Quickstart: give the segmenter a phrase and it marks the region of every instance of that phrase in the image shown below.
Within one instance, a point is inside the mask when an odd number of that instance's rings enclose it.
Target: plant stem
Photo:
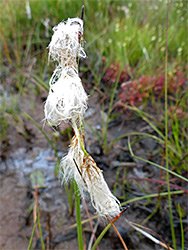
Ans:
[[[95,250],[98,245],[108,230],[109,230],[111,226],[110,222],[104,229],[99,236],[93,246],[91,250]]]
[[[178,174],[177,173],[170,170],[162,166],[151,161],[145,159],[141,157],[139,157],[135,155],[134,155],[133,151],[131,147],[130,139],[128,137],[128,146],[131,156],[132,156],[137,159],[140,160],[144,161],[159,168],[164,170],[169,173],[187,182],[188,182],[188,179],[185,177]]]
[[[169,209],[170,221],[171,229],[173,244],[174,248],[177,249],[175,233],[173,222],[172,206],[170,190],[169,171],[168,151],[168,111],[168,22],[169,4],[169,0],[168,0],[167,4],[167,8],[166,27],[166,44],[165,63],[165,150],[166,168],[166,175],[167,183],[168,195]]]
[[[141,200],[149,198],[153,198],[158,197],[158,193],[154,193],[156,194],[149,194],[144,196],[138,197],[136,197],[122,203],[121,202],[121,206],[125,206],[127,204],[135,202]],[[177,190],[179,191],[173,191],[170,193],[171,195],[182,194],[185,192],[181,190]],[[160,194],[161,198],[163,196],[167,196],[168,194],[168,192],[165,192]]]
[[[125,250],[129,250],[128,249],[122,237],[117,229],[114,224],[110,219],[108,216],[107,218],[114,229],[120,240]]]
[[[56,157],[59,159],[57,152],[57,150],[54,145],[52,141],[48,136],[38,124],[28,113],[24,112],[23,114],[22,112],[22,116],[27,118],[32,121],[35,126],[40,130],[47,140],[51,146],[54,151]]]
[[[180,204],[178,202],[178,211],[180,219],[180,224],[181,232],[181,236],[182,250],[184,250],[184,233],[182,219],[182,213]]]
[[[70,188],[69,188],[67,183],[65,182],[64,186],[66,191],[66,194],[68,199],[69,205],[70,215],[74,214],[73,213],[73,198],[74,188],[73,183],[70,183]]]
[[[35,231],[37,223],[38,218],[36,218],[36,220],[34,224],[31,236],[29,244],[28,249],[29,250],[32,248],[32,244]]]
[[[83,250],[83,244],[82,229],[81,220],[80,205],[80,198],[79,191],[76,181],[74,181],[75,197],[75,204],[76,212],[77,228],[77,234],[78,240],[79,250]]]
[[[45,250],[45,244],[44,244],[42,232],[40,220],[39,210],[39,206],[37,210],[39,211],[37,211],[38,217],[38,226],[40,238],[42,249]]]
[[[104,138],[104,153],[107,153],[107,139],[108,125],[110,117],[111,111],[112,111],[112,107],[114,99],[114,98],[116,91],[119,81],[121,75],[122,69],[121,69],[119,73],[114,86],[112,90],[110,98],[110,102],[108,111],[107,115],[107,119],[105,123]]]

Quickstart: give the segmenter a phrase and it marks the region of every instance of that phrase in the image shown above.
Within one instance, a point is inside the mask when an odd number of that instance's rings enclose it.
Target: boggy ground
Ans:
[[[0,248],[3,250],[18,250],[27,249],[32,231],[33,227],[33,216],[31,206],[34,200],[34,194],[35,190],[32,184],[30,176],[32,172],[39,170],[43,172],[45,179],[44,185],[38,189],[38,197],[40,209],[40,218],[42,227],[43,237],[47,248],[63,250],[68,249],[78,249],[76,228],[68,228],[76,222],[75,215],[75,210],[71,216],[65,190],[59,179],[54,176],[54,168],[56,161],[53,151],[41,131],[30,121],[24,118],[25,128],[27,129],[29,136],[27,140],[12,127],[10,126],[8,130],[9,139],[6,145],[2,145],[0,169],[1,196],[0,211],[0,219],[1,223],[0,234]],[[127,138],[122,139],[115,143],[110,152],[104,154],[102,147],[95,136],[85,123],[86,146],[88,151],[93,157],[99,166],[103,171],[106,181],[111,189],[116,188],[116,195],[122,202],[146,194],[158,192],[159,183],[146,180],[150,179],[159,180],[160,170],[154,166],[148,165],[144,162],[133,159],[127,149]],[[162,248],[153,242],[132,229],[127,223],[127,220],[140,224],[154,211],[158,200],[157,198],[152,198],[130,203],[130,207],[118,220],[115,224],[117,227],[129,249],[135,249],[145,250]],[[125,133],[134,132],[151,132],[147,124],[139,118],[135,117],[128,119],[124,113],[109,124],[108,137],[109,143],[115,138]],[[144,225],[153,230],[168,244],[172,245],[170,227],[167,195],[161,199],[160,210],[148,221]],[[96,131],[101,132],[101,116],[104,115],[99,104],[99,96],[94,94],[90,98],[88,110],[85,117],[86,120]],[[35,104],[33,110],[30,106],[32,96],[23,98],[20,110],[28,112],[38,124],[42,127],[43,111],[43,102],[46,96],[46,92],[33,100]],[[144,158],[148,159],[152,157],[152,152],[157,149],[157,144],[150,139],[144,139],[141,143],[136,141],[133,147],[135,154]],[[177,211],[177,204],[180,203],[184,209],[186,206],[186,194],[172,196],[173,211],[178,249],[181,249],[181,242],[179,218]],[[111,228],[99,244],[99,249],[105,250],[116,249],[123,249],[120,241],[114,230]],[[55,138],[60,157],[66,153],[68,149],[69,142],[67,133]],[[87,249],[91,235],[91,230],[88,222],[83,226],[84,234],[84,241]],[[35,233],[33,244],[34,249],[41,249],[40,241]],[[96,232],[97,237],[104,228],[104,222],[99,222]],[[88,198],[86,202],[91,216],[95,215],[92,207]],[[82,219],[87,219],[84,205],[82,201],[81,206]],[[43,129],[49,136],[53,131],[46,124]],[[184,184],[174,178],[174,183],[181,186]],[[187,211],[183,210],[185,214],[183,220],[187,224]],[[63,124],[59,130],[63,131],[69,126]],[[154,161],[160,163],[160,157],[155,155]],[[164,184],[160,190],[164,192],[168,189]],[[94,226],[98,223],[96,219],[92,221]],[[188,237],[187,231],[185,231],[185,239]],[[165,182],[165,172],[163,179]],[[138,181],[141,177],[142,181]]]

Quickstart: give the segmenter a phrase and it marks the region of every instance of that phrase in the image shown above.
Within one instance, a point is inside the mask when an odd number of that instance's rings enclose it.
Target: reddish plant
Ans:
[[[133,72],[133,68],[126,65],[120,73],[121,67],[118,62],[116,63],[112,63],[105,73],[103,79],[109,86],[113,85],[117,80],[119,74],[120,74],[119,81],[121,85],[122,92],[120,94],[120,100],[124,102],[129,105],[133,105],[137,106],[141,104],[152,96],[156,98],[160,98],[164,96],[165,80],[165,76],[164,72],[158,74],[154,76],[148,75],[143,75],[138,79],[131,80],[131,76]],[[185,88],[185,85],[187,80],[184,76],[184,71],[176,67],[172,73],[168,75],[168,94],[172,95],[178,92],[182,92]]]
[[[120,66],[119,63],[112,63],[109,68],[108,67],[104,75],[103,79],[106,83],[110,85],[115,83],[118,76],[120,70]]]
[[[133,73],[133,68],[126,66],[123,69],[120,75],[121,66],[118,62],[116,63],[112,63],[109,68],[108,67],[104,75],[103,79],[107,84],[111,85],[115,83],[117,79],[119,74],[120,74],[119,82],[121,84],[129,80],[131,76],[129,75]]]
[[[144,75],[140,78],[124,84],[122,84],[122,91],[123,91],[120,95],[120,97],[121,101],[125,102],[130,105],[136,105],[136,106],[140,104],[145,100],[147,100],[150,96],[154,96],[156,98],[162,97],[164,93],[165,83],[165,78],[164,73],[161,73],[160,75],[152,77],[149,75]],[[179,70],[176,70],[172,76],[168,75],[168,94],[174,94],[178,92],[182,92],[185,88],[185,83],[186,85],[187,78],[183,77],[183,72]]]
[[[169,107],[168,113],[170,118],[174,117],[176,115],[178,119],[185,118],[187,116],[187,112],[186,114],[181,107],[177,107],[176,105]]]

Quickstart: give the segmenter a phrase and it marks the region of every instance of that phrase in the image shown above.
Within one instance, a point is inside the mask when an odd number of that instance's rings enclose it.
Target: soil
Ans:
[[[0,249],[5,250],[23,250],[28,248],[30,238],[32,233],[33,225],[33,215],[31,207],[34,201],[35,190],[31,180],[31,174],[35,171],[39,170],[44,174],[45,180],[44,184],[38,190],[38,198],[40,209],[40,218],[44,240],[47,249],[57,249],[61,250],[72,249],[78,249],[76,228],[70,229],[70,226],[76,223],[75,210],[71,215],[65,190],[60,181],[54,174],[54,167],[57,159],[47,140],[41,132],[30,120],[23,118],[25,124],[25,128],[29,135],[27,141],[23,133],[18,133],[14,126],[9,126],[8,131],[8,142],[2,144],[0,170],[1,197],[0,210],[0,219],[1,223],[0,234]],[[146,180],[151,179],[159,180],[160,176],[160,170],[156,167],[149,165],[142,161],[138,161],[132,158],[127,148],[127,138],[124,138],[115,143],[110,152],[104,154],[103,149],[95,136],[85,123],[86,146],[88,151],[96,161],[98,165],[103,171],[106,180],[110,188],[113,188],[116,182],[117,174],[119,171],[118,184],[116,190],[116,195],[122,202],[145,194],[158,193],[159,183]],[[115,224],[127,245],[128,249],[138,249],[142,250],[159,249],[163,248],[131,228],[126,220],[140,224],[154,211],[157,204],[158,198],[152,198],[152,200],[146,199],[131,203],[126,212],[119,218]],[[122,113],[109,124],[108,137],[109,143],[115,138],[123,134],[131,132],[151,132],[147,124],[140,119],[134,116],[131,118]],[[168,244],[172,245],[167,195],[161,199],[161,209],[149,220],[143,225],[155,231],[159,236],[153,235],[160,240],[164,240]],[[177,204],[180,203],[184,213],[183,220],[185,231],[185,246],[188,246],[187,213],[187,196],[184,194],[172,196],[172,205],[178,249],[181,249],[181,235]],[[35,121],[43,127],[43,102],[46,97],[47,93],[42,93],[38,98],[30,100],[33,97],[24,97],[20,106],[21,111],[26,112],[32,116]],[[96,130],[100,132],[102,128],[101,121],[101,116],[105,114],[101,111],[100,100],[98,95],[93,94],[90,98],[89,107],[85,117],[86,121]],[[140,156],[146,159],[151,159],[160,164],[161,159],[159,153],[153,156],[152,152],[156,151],[158,145],[150,139],[145,139],[140,142],[136,142],[133,148],[136,155]],[[105,250],[116,249],[124,249],[112,226],[99,244],[99,249]],[[68,134],[64,134],[56,139],[55,138],[60,158],[66,153],[69,145]],[[84,232],[84,241],[86,246],[88,246],[92,233],[88,222],[83,226]],[[97,237],[104,228],[104,222],[93,219],[93,226],[98,225],[96,232]],[[40,241],[35,233],[33,241],[33,249],[41,249]],[[83,201],[81,201],[81,208],[82,220],[87,219]],[[88,198],[86,203],[91,217],[95,214]],[[46,125],[43,129],[50,136],[54,131]],[[173,183],[183,187],[185,185],[174,177]],[[60,131],[64,131],[68,127],[67,123],[60,126]],[[164,184],[161,191],[166,192],[167,188]],[[31,100],[34,104],[34,108],[30,107]],[[163,179],[165,182],[165,173],[163,173]],[[143,181],[138,181],[141,177]]]

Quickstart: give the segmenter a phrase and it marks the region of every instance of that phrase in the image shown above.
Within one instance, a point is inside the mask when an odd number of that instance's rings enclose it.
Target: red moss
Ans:
[[[120,72],[121,68],[120,64],[118,63],[112,63],[108,69],[106,71],[104,75],[103,79],[107,84],[112,85],[115,83],[119,75],[119,74],[120,74],[120,78],[119,79],[119,83],[122,84],[124,82],[128,81],[130,78],[130,74],[131,73],[132,73],[133,72],[133,68],[127,66],[126,65],[123,69],[121,73],[121,75]],[[130,73],[127,73],[129,72],[130,72]]]
[[[164,95],[165,81],[165,77],[163,72],[162,74],[152,77],[149,75],[144,75],[140,78],[132,81],[122,86],[122,92],[120,96],[121,101],[125,102],[130,105],[138,105],[151,96],[153,96],[156,98],[162,97]],[[183,72],[179,71],[175,71],[173,75],[171,76],[168,75],[168,94],[174,94],[178,92],[182,92],[185,88],[185,85],[187,81],[187,78],[183,77]]]

